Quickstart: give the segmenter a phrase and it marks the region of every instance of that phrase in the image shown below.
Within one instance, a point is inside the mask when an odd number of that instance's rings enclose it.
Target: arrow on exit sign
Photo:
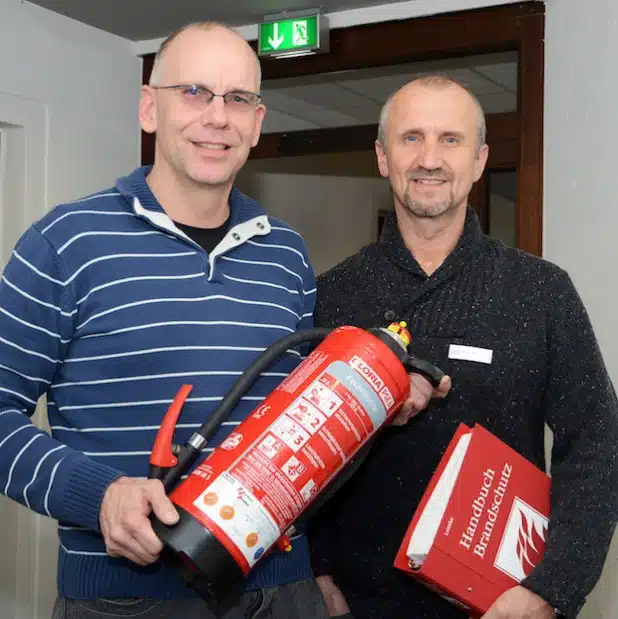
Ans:
[[[275,22],[273,25],[273,32],[272,37],[268,37],[267,40],[268,44],[274,49],[277,50],[283,42],[285,38],[283,34],[279,36],[279,23]]]

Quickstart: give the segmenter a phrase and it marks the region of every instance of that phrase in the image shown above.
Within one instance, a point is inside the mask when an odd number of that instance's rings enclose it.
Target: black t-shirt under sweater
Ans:
[[[188,225],[177,222],[174,222],[176,226],[190,238],[204,249],[208,254],[215,248],[228,232],[230,224],[230,217],[220,226],[213,228],[202,228]]]

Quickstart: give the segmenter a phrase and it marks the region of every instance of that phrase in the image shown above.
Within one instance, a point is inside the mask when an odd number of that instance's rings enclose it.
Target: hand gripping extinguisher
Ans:
[[[162,559],[173,564],[192,588],[216,606],[240,593],[245,577],[255,564],[274,547],[289,549],[287,534],[300,517],[306,515],[324,489],[331,492],[335,476],[345,477],[355,456],[393,416],[409,395],[409,372],[421,373],[436,387],[444,375],[437,367],[408,353],[411,338],[405,323],[394,323],[386,328],[364,330],[347,325],[333,330],[318,328],[295,333],[276,342],[256,359],[225,396],[216,410],[176,455],[172,447],[174,429],[183,405],[191,390],[191,385],[182,386],[167,412],[153,447],[149,477],[161,479],[180,516],[178,523],[168,527],[152,516],[153,529],[164,544]],[[207,442],[264,370],[286,351],[302,343],[324,340],[180,485],[175,485],[197,460]]]

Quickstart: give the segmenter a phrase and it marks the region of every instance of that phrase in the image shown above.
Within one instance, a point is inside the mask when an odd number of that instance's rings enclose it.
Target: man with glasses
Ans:
[[[0,284],[0,483],[5,495],[60,522],[59,592],[54,619],[94,619],[118,617],[208,619],[214,614],[170,569],[157,560],[162,547],[147,518],[152,510],[163,523],[172,524],[179,518],[159,481],[147,479],[149,454],[164,413],[182,383],[194,385],[181,417],[175,441],[182,444],[205,420],[246,367],[269,345],[294,331],[311,327],[315,296],[315,279],[301,237],[287,225],[270,217],[256,203],[233,187],[235,177],[258,140],[265,110],[260,97],[260,65],[252,49],[237,33],[217,23],[191,24],[167,38],[157,55],[150,84],[143,86],[139,114],[142,129],[156,133],[155,166],[135,170],[110,189],[56,208],[26,231],[16,247]],[[224,616],[228,619],[262,616],[290,619],[328,616],[322,598],[312,578],[305,536],[293,539],[291,552],[276,551],[262,560],[248,578],[246,592]],[[252,388],[208,447],[209,452],[299,364],[299,352],[289,350]],[[40,396],[47,395],[51,437],[29,422]]]

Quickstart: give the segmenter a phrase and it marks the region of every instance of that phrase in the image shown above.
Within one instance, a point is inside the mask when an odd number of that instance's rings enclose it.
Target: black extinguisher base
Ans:
[[[233,603],[244,591],[245,578],[241,569],[229,552],[214,535],[183,508],[175,504],[180,517],[178,523],[172,526],[165,525],[153,516],[152,521],[153,529],[164,545],[161,557],[167,564],[172,565],[190,587],[211,606],[213,611],[220,610]]]

